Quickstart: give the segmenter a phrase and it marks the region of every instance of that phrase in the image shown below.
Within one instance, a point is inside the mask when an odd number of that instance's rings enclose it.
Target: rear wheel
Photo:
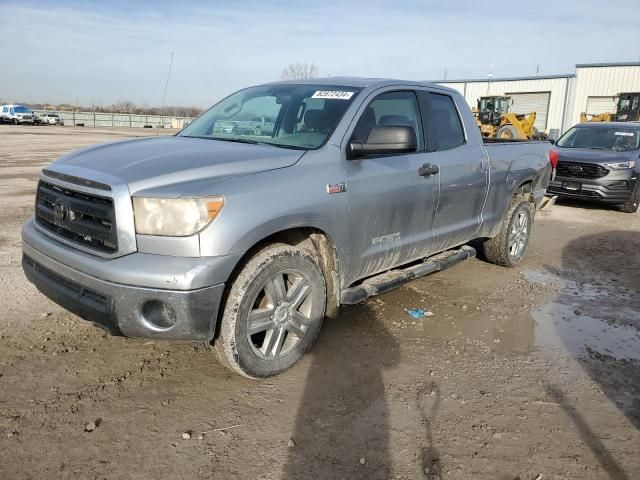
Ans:
[[[18,125],[18,120],[14,118],[13,120],[12,118],[12,124],[14,125]]]
[[[510,208],[503,218],[501,228],[499,234],[495,237],[484,241],[483,246],[483,251],[486,259],[491,263],[504,266],[516,266],[524,257],[528,248],[531,229],[533,221],[533,208],[527,197],[521,194],[515,198]]]
[[[219,336],[215,345],[219,357],[224,364],[234,371],[250,378],[267,377],[280,373],[294,365],[315,342],[324,318],[326,299],[326,289],[323,275],[315,259],[310,253],[292,246],[283,244],[273,244],[255,254],[243,267],[231,286],[224,310]]]
[[[640,188],[637,184],[635,190],[631,196],[629,200],[623,204],[622,210],[626,213],[633,213],[637,212],[640,204]]]
[[[518,131],[513,125],[509,124],[504,125],[498,129],[496,136],[499,139],[509,140],[516,139],[520,138]]]

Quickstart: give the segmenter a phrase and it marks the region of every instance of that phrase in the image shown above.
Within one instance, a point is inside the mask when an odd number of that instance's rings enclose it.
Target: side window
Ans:
[[[437,150],[446,150],[454,148],[465,143],[465,138],[461,120],[452,98],[448,95],[430,93],[431,109],[431,115],[436,137],[436,144]]]
[[[400,126],[410,126],[414,128],[418,140],[419,150],[422,150],[423,143],[422,136],[422,130],[417,99],[415,93],[407,91],[400,91],[396,92],[390,92],[381,94],[369,103],[359,120],[352,134],[352,140],[365,142],[373,128],[387,125]]]

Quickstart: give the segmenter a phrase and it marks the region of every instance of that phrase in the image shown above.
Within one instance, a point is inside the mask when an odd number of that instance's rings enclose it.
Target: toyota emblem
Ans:
[[[53,208],[56,221],[56,223],[60,224],[64,222],[68,219],[69,213],[69,209],[62,201],[58,200],[54,204]]]

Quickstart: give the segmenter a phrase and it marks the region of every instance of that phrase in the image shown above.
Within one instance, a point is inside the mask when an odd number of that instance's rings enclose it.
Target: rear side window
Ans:
[[[431,116],[436,138],[436,144],[437,150],[446,150],[454,148],[465,143],[464,133],[461,120],[452,98],[447,95],[430,93],[431,109]]]

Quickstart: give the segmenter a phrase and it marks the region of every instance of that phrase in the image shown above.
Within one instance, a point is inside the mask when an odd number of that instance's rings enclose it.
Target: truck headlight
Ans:
[[[187,236],[192,235],[200,231],[218,215],[224,204],[224,196],[197,198],[133,198],[133,204],[136,233],[146,235],[171,236]]]
[[[605,164],[605,166],[611,169],[615,170],[630,169],[635,168],[636,164],[635,160],[631,161],[621,162],[615,163],[611,163]]]

